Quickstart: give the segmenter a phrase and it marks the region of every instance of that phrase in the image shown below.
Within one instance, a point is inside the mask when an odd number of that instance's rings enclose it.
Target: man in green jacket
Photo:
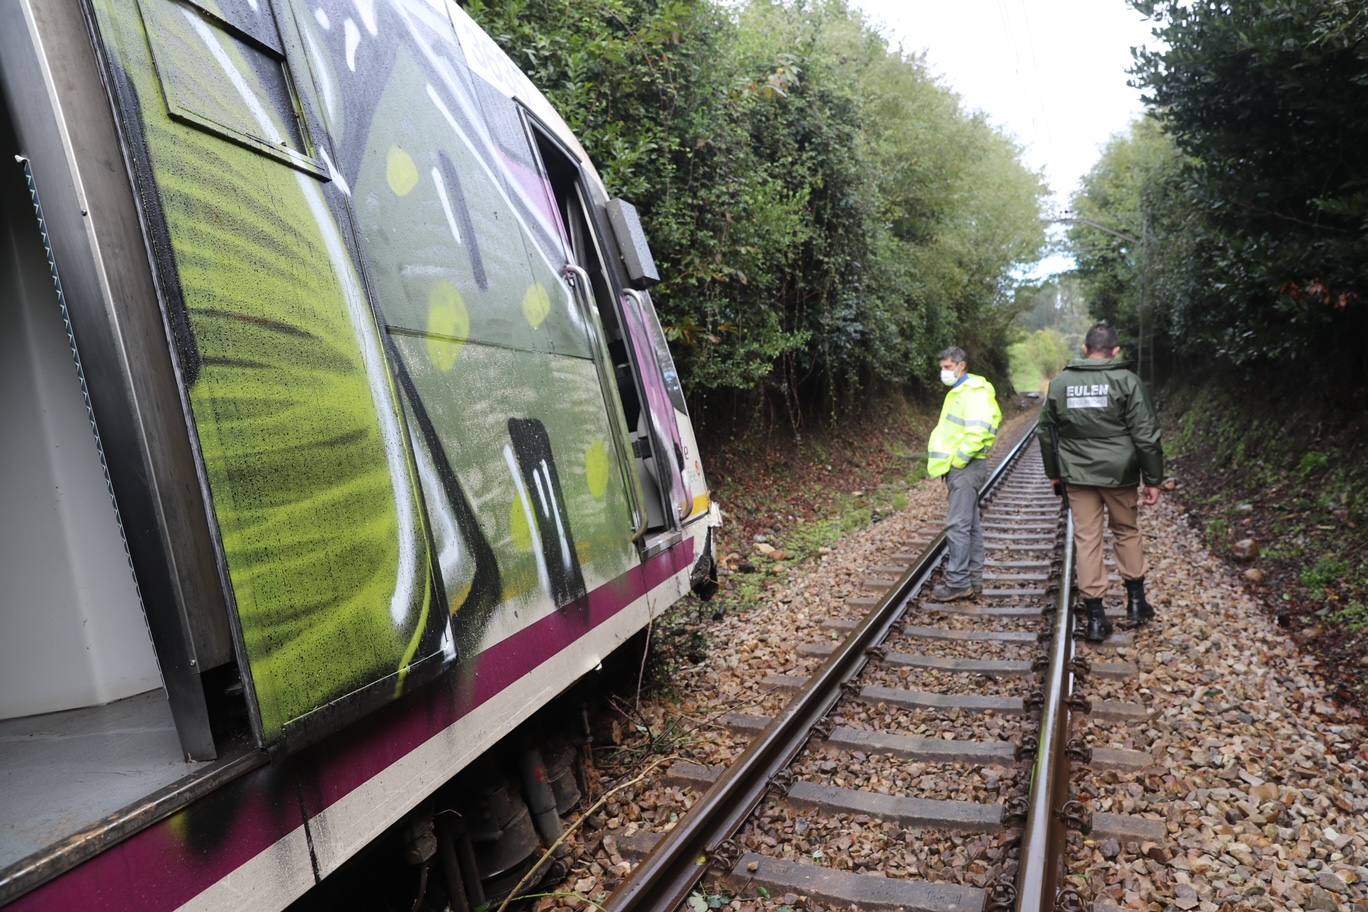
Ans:
[[[1143,590],[1146,565],[1137,514],[1138,486],[1143,482],[1145,507],[1159,503],[1164,464],[1159,425],[1140,379],[1120,361],[1117,331],[1102,322],[1090,328],[1085,338],[1083,359],[1072,362],[1052,381],[1038,421],[1037,432],[1046,475],[1054,480],[1056,493],[1067,493],[1074,519],[1077,578],[1087,614],[1086,639],[1101,642],[1113,631],[1102,606],[1108,583],[1103,551],[1103,509],[1114,538],[1115,560],[1127,590],[1127,615],[1133,624],[1147,623],[1154,615]]]

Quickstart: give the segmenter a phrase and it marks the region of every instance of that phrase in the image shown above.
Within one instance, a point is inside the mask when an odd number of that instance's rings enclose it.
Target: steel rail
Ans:
[[[813,730],[843,696],[842,684],[856,676],[869,660],[868,648],[882,642],[901,619],[908,602],[929,579],[947,545],[944,530],[930,542],[920,556],[819,669],[799,693],[678,822],[604,904],[608,912],[661,912],[679,907],[713,863],[734,861],[735,849],[730,840],[756,808],[778,776],[814,735]],[[980,494],[981,503],[988,500],[1035,435],[1029,429],[994,469]]]
[[[1038,745],[1032,768],[1031,782],[1015,883],[1016,894],[1014,908],[1018,912],[1051,912],[1059,899],[1065,843],[1064,806],[1069,786],[1069,760],[1070,700],[1074,676],[1071,598],[1074,563],[1074,523],[1071,511],[1066,511],[1065,539],[1056,608],[1046,675]]]

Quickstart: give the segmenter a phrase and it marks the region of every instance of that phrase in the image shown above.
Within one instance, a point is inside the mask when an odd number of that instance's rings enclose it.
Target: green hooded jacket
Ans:
[[[1072,362],[1052,380],[1040,414],[1036,431],[1047,476],[1053,479],[1062,475],[1068,484],[1103,487],[1135,487],[1143,480],[1144,485],[1157,486],[1163,481],[1163,456],[1159,424],[1140,379],[1119,360],[1100,361],[1083,359]]]

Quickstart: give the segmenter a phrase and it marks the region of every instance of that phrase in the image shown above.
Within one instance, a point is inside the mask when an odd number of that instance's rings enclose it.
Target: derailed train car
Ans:
[[[284,908],[399,825],[477,759],[691,589],[712,587],[712,507],[678,379],[647,291],[656,271],[632,207],[609,197],[581,147],[543,97],[452,0],[13,0],[0,6],[0,178],[3,425],[0,524],[0,901],[18,909]],[[483,876],[466,843],[466,877]],[[421,815],[415,843],[429,853]]]

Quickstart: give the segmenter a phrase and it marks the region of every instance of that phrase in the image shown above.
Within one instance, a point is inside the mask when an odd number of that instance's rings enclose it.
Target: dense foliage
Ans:
[[[919,60],[896,52],[840,0],[802,2],[690,0],[472,0],[467,9],[563,112],[614,192],[638,204],[664,280],[654,295],[692,396],[783,403],[794,418],[817,407],[838,411],[872,388],[924,383],[934,376],[934,354],[952,342],[972,351],[978,369],[1002,379],[1013,314],[1011,269],[1034,257],[1044,242],[1039,213],[1043,183],[1019,162],[1019,150],[933,80]]]
[[[1093,320],[1089,313],[1089,298],[1079,277],[1071,272],[1049,277],[1037,283],[1022,284],[1016,291],[1018,315],[1016,325],[1021,337],[1008,348],[1012,384],[1019,391],[1038,391],[1072,359],[1080,356],[1083,337]]]
[[[1368,390],[1368,267],[1368,9],[1358,0],[1133,0],[1134,7],[1155,18],[1164,50],[1137,52],[1134,74],[1154,114],[1109,146],[1074,203],[1079,214],[1132,237],[1129,241],[1082,223],[1071,231],[1082,275],[1098,314],[1118,321],[1135,346],[1148,345],[1147,359],[1201,359],[1260,373],[1295,363],[1302,377],[1333,378],[1332,392],[1351,400]]]
[[[1134,124],[1128,134],[1112,139],[1073,200],[1074,215],[1080,220],[1069,229],[1079,276],[1092,315],[1118,326],[1130,355],[1140,357],[1142,374],[1148,378],[1154,370],[1156,348],[1172,358],[1179,337],[1188,341],[1183,351],[1212,347],[1209,339],[1199,340],[1187,324],[1192,319],[1206,317],[1212,297],[1219,297],[1226,288],[1205,288],[1200,256],[1193,246],[1204,228],[1199,215],[1187,197],[1180,154],[1155,120],[1146,118]]]

